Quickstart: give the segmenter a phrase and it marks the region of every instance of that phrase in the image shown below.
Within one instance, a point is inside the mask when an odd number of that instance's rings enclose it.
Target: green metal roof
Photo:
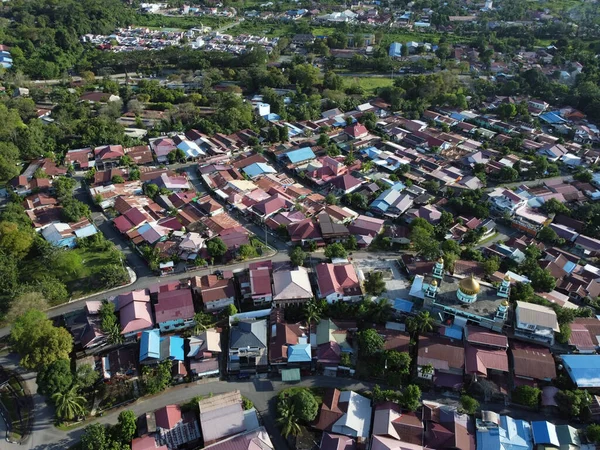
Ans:
[[[300,369],[298,368],[295,368],[291,369],[283,369],[281,372],[282,377],[282,381],[287,382],[296,381],[300,381],[301,378],[300,373]]]

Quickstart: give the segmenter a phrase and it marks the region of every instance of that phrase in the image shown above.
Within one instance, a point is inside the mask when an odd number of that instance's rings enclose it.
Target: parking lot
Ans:
[[[386,283],[387,291],[380,296],[385,297],[391,300],[398,298],[408,299],[408,294],[410,290],[410,282],[398,266],[397,260],[393,259],[389,260],[373,257],[354,261],[357,269],[363,272],[366,279],[368,272],[379,271],[384,272],[384,279]]]

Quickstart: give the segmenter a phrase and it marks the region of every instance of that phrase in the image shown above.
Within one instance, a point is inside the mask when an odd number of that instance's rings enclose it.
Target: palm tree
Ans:
[[[306,321],[309,328],[313,322],[319,322],[321,317],[322,311],[321,305],[314,299],[312,299],[306,303],[305,310],[304,312],[306,317]]]
[[[416,318],[416,326],[419,333],[428,332],[433,330],[434,323],[434,319],[428,311],[421,311]]]
[[[124,342],[124,338],[122,334],[121,333],[121,329],[118,323],[115,323],[111,324],[107,331],[107,336],[109,344],[115,345],[116,344],[121,344]]]
[[[392,314],[392,305],[388,298],[381,298],[376,302],[372,302],[372,308],[371,317],[374,322],[380,323],[384,323],[388,321]]]
[[[55,393],[52,397],[53,402],[55,403],[57,416],[69,420],[73,419],[77,416],[82,415],[85,411],[86,398],[82,396],[78,393],[78,386],[74,385],[67,391],[63,393],[59,392]]]
[[[300,426],[298,423],[298,418],[296,414],[294,405],[290,398],[288,397],[281,400],[278,405],[277,411],[279,416],[276,420],[276,422],[281,428],[281,433],[286,439],[289,435],[296,436],[301,432]]]

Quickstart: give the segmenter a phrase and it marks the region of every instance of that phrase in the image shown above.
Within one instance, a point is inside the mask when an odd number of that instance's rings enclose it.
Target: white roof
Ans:
[[[556,332],[560,331],[555,311],[549,307],[521,301],[517,301],[517,310],[520,323],[521,322],[551,328]]]
[[[369,399],[358,394],[352,391],[342,391],[340,394],[339,402],[348,402],[347,412],[341,418],[336,421],[332,427],[332,432],[350,436],[367,438],[370,434],[370,423],[372,410]]]
[[[309,298],[313,296],[311,285],[306,268],[302,267],[298,267],[297,269],[280,271],[273,274],[274,292],[274,300],[300,299],[305,298]]]

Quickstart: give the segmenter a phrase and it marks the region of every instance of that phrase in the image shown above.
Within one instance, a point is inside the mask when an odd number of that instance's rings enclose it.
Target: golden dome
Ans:
[[[444,261],[443,257],[440,257],[437,262],[443,264],[444,262]]]
[[[509,306],[509,302],[507,300],[503,300],[501,303],[502,306],[507,307]]]
[[[469,277],[467,277],[461,280],[459,284],[459,287],[462,292],[467,295],[474,295],[479,293],[481,288],[479,283],[472,275]]]
[[[510,276],[507,274],[504,278],[504,280],[510,282],[511,280]]]
[[[437,282],[434,278],[434,280],[432,280],[431,285],[435,287],[439,284]]]

